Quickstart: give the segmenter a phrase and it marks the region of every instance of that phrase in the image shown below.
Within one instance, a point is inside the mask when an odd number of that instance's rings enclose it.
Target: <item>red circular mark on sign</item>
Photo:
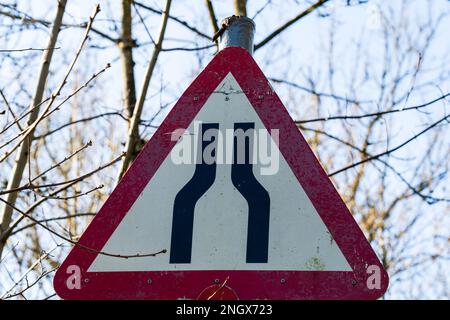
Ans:
[[[237,295],[233,289],[225,285],[217,284],[216,285],[212,285],[204,289],[200,294],[197,299],[198,300],[237,300],[239,299]]]

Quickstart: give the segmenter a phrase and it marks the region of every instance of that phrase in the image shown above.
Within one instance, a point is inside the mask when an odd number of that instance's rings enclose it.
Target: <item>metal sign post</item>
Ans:
[[[216,35],[215,38],[219,37],[219,51],[227,47],[240,47],[246,49],[252,56],[254,47],[253,43],[255,28],[255,24],[252,19],[242,16],[236,16],[232,16],[224,19],[221,23],[221,28]]]

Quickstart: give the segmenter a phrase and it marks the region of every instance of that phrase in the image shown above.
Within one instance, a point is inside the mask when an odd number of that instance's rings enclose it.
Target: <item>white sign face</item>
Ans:
[[[88,272],[129,271],[217,270],[307,270],[352,271],[350,266],[289,166],[240,87],[230,72],[209,98],[201,110],[130,209],[101,251],[125,255],[140,253],[145,254],[167,249],[169,253],[135,259],[124,259],[98,254]],[[233,130],[236,123],[253,123],[260,141],[266,141],[272,147],[270,161],[260,155],[254,144],[253,149],[253,175],[270,197],[270,214],[268,234],[267,262],[249,261],[247,249],[249,217],[249,204],[232,182],[232,166],[229,162],[229,148],[225,147],[228,135],[226,130]],[[195,204],[192,234],[190,263],[180,263],[171,260],[171,247],[175,198],[192,178],[196,170],[195,161],[179,164],[181,147],[190,144],[195,153],[198,145],[199,126],[204,123],[218,123],[221,136],[217,149],[217,162],[214,182]],[[184,159],[197,159],[197,154]]]

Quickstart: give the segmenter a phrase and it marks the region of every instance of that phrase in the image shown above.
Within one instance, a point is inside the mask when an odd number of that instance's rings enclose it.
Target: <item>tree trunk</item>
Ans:
[[[134,107],[133,114],[130,123],[125,150],[126,150],[126,154],[124,158],[118,175],[117,182],[121,179],[136,155],[134,151],[138,143],[140,143],[139,130],[139,124],[143,107],[150,82],[159,54],[161,50],[167,24],[171,2],[171,0],[167,0],[162,16],[161,28],[148,66],[145,75],[141,91]]]
[[[49,68],[57,38],[60,30],[67,0],[59,0],[56,14],[46,48],[48,49],[43,52],[41,64],[39,73],[38,80],[33,99],[30,105],[30,112],[28,120],[28,125],[31,125],[37,118],[39,114],[39,107],[35,107],[41,103],[49,70]],[[34,135],[32,131],[19,147],[15,163],[6,189],[8,190],[13,189],[18,187],[22,178],[24,169],[26,165],[29,153],[30,144]],[[17,192],[12,192],[7,194],[4,199],[9,205],[5,203],[0,204],[0,219],[1,223],[0,228],[0,233],[8,229],[12,217],[13,209],[10,205],[14,206],[17,198]],[[2,254],[7,238],[0,242],[0,259]]]
[[[119,48],[123,71],[124,104],[126,109],[128,118],[132,118],[134,106],[136,102],[136,96],[134,72],[134,63],[132,51],[135,44],[132,35],[132,21],[131,12],[132,0],[122,0],[122,30],[121,37],[118,44]]]
[[[247,12],[246,7],[247,0],[234,0],[235,14],[241,16],[247,16]]]

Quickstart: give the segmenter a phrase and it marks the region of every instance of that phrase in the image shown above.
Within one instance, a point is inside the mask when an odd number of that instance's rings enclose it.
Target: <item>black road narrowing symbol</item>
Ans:
[[[233,153],[233,162],[231,172],[231,179],[233,184],[246,200],[249,208],[248,217],[246,263],[268,263],[268,248],[270,213],[270,198],[268,192],[256,179],[253,173],[252,158],[254,139],[254,123],[245,122],[234,124]],[[202,123],[198,143],[198,153],[198,157],[194,175],[184,187],[177,194],[174,202],[170,257],[170,263],[191,263],[194,214],[195,205],[200,198],[214,184],[216,173],[216,161],[209,163],[205,162],[203,155],[206,148],[215,150],[211,153],[216,158],[219,123]],[[209,130],[218,133],[205,138],[205,134]]]

